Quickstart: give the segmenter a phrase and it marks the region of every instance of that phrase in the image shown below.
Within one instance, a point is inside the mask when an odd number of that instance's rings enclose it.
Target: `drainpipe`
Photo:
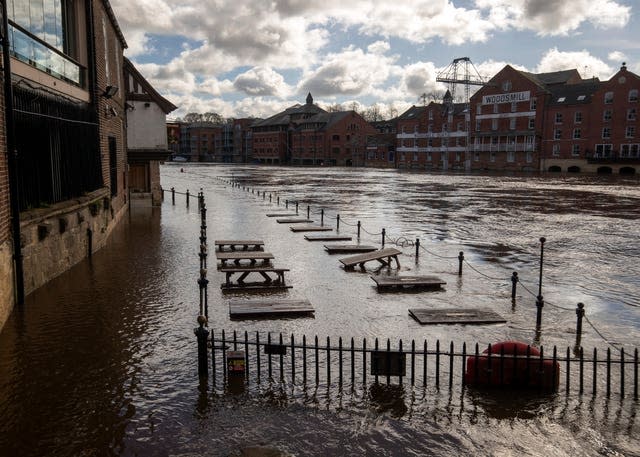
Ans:
[[[4,74],[5,119],[6,131],[6,142],[8,158],[9,191],[11,215],[11,227],[13,242],[13,253],[15,276],[15,284],[16,288],[15,295],[16,304],[24,305],[24,278],[23,259],[21,247],[20,213],[18,193],[18,182],[17,178],[18,166],[18,153],[15,143],[15,132],[13,96],[11,76],[10,48],[8,39],[9,31],[7,12],[7,4],[6,0],[2,4],[2,46]]]

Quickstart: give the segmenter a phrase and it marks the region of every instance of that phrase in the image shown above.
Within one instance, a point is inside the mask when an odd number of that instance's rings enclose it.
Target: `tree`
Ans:
[[[344,111],[344,110],[341,104],[337,103],[327,106],[326,110],[329,112],[337,112]]]
[[[383,117],[379,104],[374,104],[365,110],[362,114],[365,119],[369,122],[374,122],[384,120],[384,115]]]
[[[213,112],[207,112],[202,115],[203,122],[210,122],[218,124],[222,124],[224,123],[224,119],[222,116],[217,113]]]

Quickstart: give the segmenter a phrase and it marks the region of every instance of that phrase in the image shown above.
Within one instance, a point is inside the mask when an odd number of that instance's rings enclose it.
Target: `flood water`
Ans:
[[[195,198],[187,209],[184,195],[177,195],[174,206],[168,193],[161,209],[133,210],[106,248],[29,296],[24,307],[15,310],[0,335],[0,456],[153,455],[235,455],[245,446],[265,445],[296,455],[443,455],[551,455],[640,455],[636,401],[563,392],[543,398],[520,394],[507,397],[471,391],[368,385],[362,390],[254,384],[239,396],[198,380],[194,329],[199,305],[199,216]],[[315,309],[315,318],[231,321],[228,316],[228,297],[218,287],[224,279],[209,260],[209,326],[214,329],[267,332],[337,338],[372,338],[483,344],[512,339],[563,349],[575,343],[576,304],[583,301],[590,324],[584,323],[583,347],[632,351],[640,334],[640,273],[639,258],[640,182],[635,177],[530,176],[428,174],[378,170],[179,165],[162,167],[162,187],[205,192],[209,243],[214,239],[262,239],[275,257],[274,265],[290,269],[286,280],[294,288],[274,296],[309,299]],[[264,214],[286,210],[284,200],[298,201],[299,213],[318,221],[323,208],[325,225],[335,226],[340,214],[340,234],[355,235],[357,220],[362,222],[361,244],[381,245],[381,229],[386,229],[386,244],[402,250],[400,271],[344,272],[335,256],[325,254],[321,243],[311,243]],[[507,324],[473,326],[451,325],[421,326],[408,315],[408,308],[467,307],[491,310],[506,318]],[[448,282],[442,291],[425,293],[378,293],[370,274],[434,274]],[[540,258],[540,237],[545,237],[542,288],[545,303],[541,333],[536,336],[535,326]],[[511,300],[511,275],[515,270],[521,279],[515,302]],[[462,251],[466,260],[459,277],[457,255]],[[416,259],[414,242],[418,238],[422,246]],[[250,191],[228,185],[231,179]]]

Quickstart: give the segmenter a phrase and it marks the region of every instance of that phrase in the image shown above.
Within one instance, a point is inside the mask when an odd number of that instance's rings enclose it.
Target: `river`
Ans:
[[[161,208],[131,211],[106,248],[28,296],[25,306],[14,311],[0,335],[0,455],[233,455],[245,446],[265,445],[297,455],[640,455],[635,401],[566,394],[540,398],[520,395],[500,399],[475,392],[452,393],[425,388],[367,386],[366,390],[287,388],[270,384],[254,385],[237,396],[198,381],[193,330],[198,309],[198,242],[200,219],[194,197],[187,209],[184,195],[177,195],[173,206],[168,192]],[[208,211],[208,239],[263,239],[279,265],[290,269],[286,280],[294,287],[280,296],[309,299],[315,309],[315,318],[236,322],[228,319],[228,298],[219,291],[222,275],[209,267],[210,328],[350,338],[410,339],[473,344],[515,339],[562,349],[575,344],[576,304],[583,301],[590,324],[585,326],[582,343],[585,348],[635,348],[640,331],[640,279],[638,227],[640,216],[640,182],[634,177],[430,174],[381,170],[167,164],[161,168],[163,188],[205,193]],[[317,221],[324,209],[325,224],[334,226],[339,213],[341,233],[355,235],[357,220],[362,222],[362,243],[381,245],[381,229],[386,229],[386,244],[401,249],[401,274],[436,274],[448,283],[442,291],[423,294],[379,294],[368,274],[341,270],[337,258],[264,214],[283,209],[287,200]],[[481,307],[506,316],[507,324],[477,326],[445,325],[423,327],[407,315],[409,307]],[[541,238],[545,236],[542,287],[544,302],[541,333],[535,333]],[[515,302],[511,300],[511,275],[515,270],[521,279]],[[463,276],[458,276],[458,252],[464,252]],[[420,239],[419,258],[415,254],[415,240]],[[228,185],[233,180],[251,191]]]

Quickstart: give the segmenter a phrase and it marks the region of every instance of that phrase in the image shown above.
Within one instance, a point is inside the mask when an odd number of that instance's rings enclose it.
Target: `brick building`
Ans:
[[[19,229],[12,225],[12,238],[22,240],[13,246],[15,257],[23,259],[21,270],[17,263],[11,265],[11,284],[17,298],[32,291],[104,245],[112,230],[127,209],[126,147],[124,114],[125,106],[122,88],[123,49],[127,46],[108,0],[88,0],[73,2],[44,2],[40,0],[15,0],[8,5],[10,58],[11,65],[3,67],[3,79],[11,81],[14,110],[9,113],[15,126],[15,149],[17,153],[17,167],[10,170],[16,179],[16,185],[10,189],[19,211],[11,216],[20,221]],[[4,322],[12,306],[2,294],[0,306],[0,325]],[[0,281],[6,284],[6,260],[0,260]],[[0,220],[0,239],[6,237],[5,223]],[[5,201],[0,201],[4,218]],[[21,290],[19,275],[25,282]]]
[[[397,168],[434,170],[432,169],[457,170],[468,168],[468,110],[466,104],[454,103],[451,95],[447,90],[442,103],[430,102],[427,106],[410,108],[398,118],[397,131]]]
[[[396,161],[396,144],[397,126],[398,118],[385,121],[379,121],[371,122],[372,127],[376,130],[376,134],[368,137],[366,148],[366,155],[365,166],[369,167],[384,168],[393,168],[397,166]]]

